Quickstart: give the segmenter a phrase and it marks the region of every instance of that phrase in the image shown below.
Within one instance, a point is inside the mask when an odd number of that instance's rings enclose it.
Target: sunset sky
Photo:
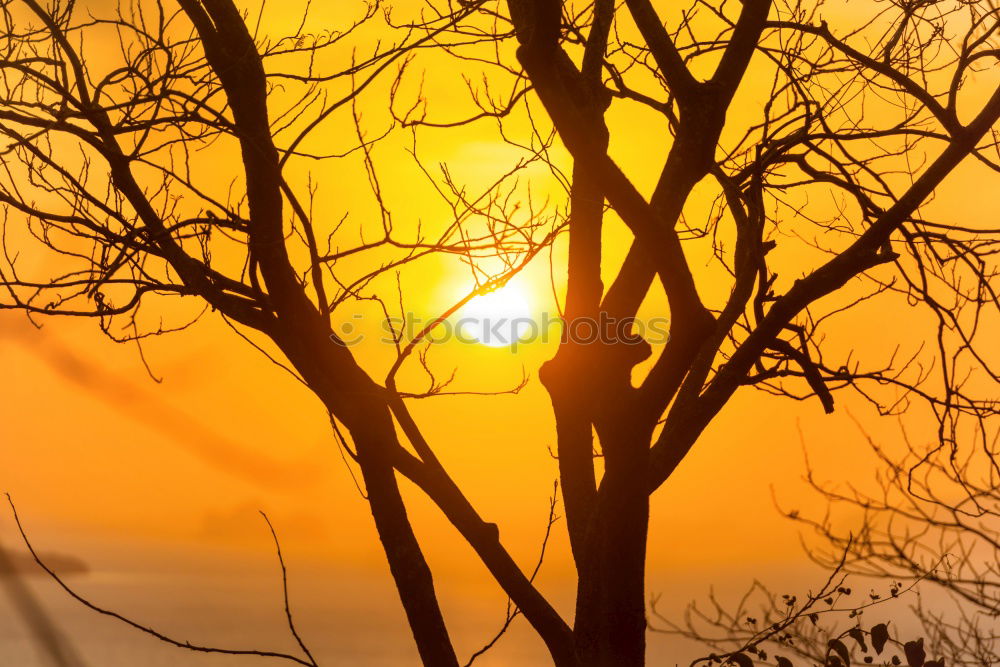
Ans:
[[[266,511],[279,534],[301,618],[330,656],[338,652],[338,618],[345,644],[360,652],[389,643],[410,660],[413,655],[371,517],[320,403],[307,388],[241,338],[216,313],[208,312],[191,328],[135,343],[115,344],[90,321],[72,318],[28,319],[18,312],[0,312],[0,360],[7,380],[0,388],[0,491],[9,493],[37,549],[78,556],[96,573],[73,580],[85,593],[91,585],[106,606],[123,605],[171,627],[188,639],[213,642],[190,622],[200,599],[245,615],[224,639],[238,643],[281,635],[269,627],[272,612],[281,612],[273,544],[258,511]],[[837,412],[825,416],[818,399],[796,402],[747,389],[737,394],[652,502],[647,587],[673,613],[714,585],[731,596],[759,578],[808,589],[823,576],[801,548],[812,538],[782,516],[775,505],[821,516],[825,506],[803,481],[805,451],[821,482],[869,484],[874,464],[861,429],[893,448],[904,426],[916,442],[933,439],[924,416],[878,418],[871,405],[847,393],[839,394]],[[503,392],[528,379],[521,392],[496,396],[454,395],[415,401],[411,409],[441,458],[486,520],[499,523],[502,542],[526,570],[538,557],[557,470],[553,416],[537,370],[557,349],[556,339],[496,347],[453,340],[431,345],[428,360],[440,380],[455,372],[455,392]],[[485,187],[524,155],[498,138],[494,123],[450,129],[398,130],[373,148],[372,158],[399,237],[440,229],[450,221],[447,207],[422,169],[443,184],[441,165],[470,193]],[[431,504],[403,480],[413,523],[432,568],[462,654],[481,645],[504,617],[505,600],[471,551]],[[307,180],[317,187],[312,207],[322,237],[344,219],[336,238],[343,247],[379,236],[382,225],[359,152],[341,160],[291,162],[287,176],[306,194]],[[885,359],[896,346],[913,354],[924,341],[924,318],[898,298],[860,307],[827,329],[831,359],[857,347],[869,359]],[[428,322],[476,287],[474,274],[460,258],[432,256],[375,282],[395,311],[399,284],[406,312]],[[565,238],[512,279],[504,296],[460,312],[456,317],[556,315],[565,287]],[[647,141],[666,124],[635,104],[614,103],[611,154],[644,192],[653,187],[667,148]],[[455,119],[470,109],[462,74],[438,55],[420,54],[399,89],[399,106],[415,97],[421,74],[429,119]],[[939,190],[927,211],[960,220],[1000,220],[1000,197],[982,197],[982,168],[966,163]],[[348,302],[333,318],[365,334],[353,349],[367,371],[381,380],[395,359],[394,346],[378,340],[383,316],[375,302]],[[538,579],[563,611],[571,612],[575,571],[562,523],[558,523]],[[730,277],[712,259],[707,240],[687,247],[705,300],[716,308],[728,294]],[[565,211],[565,190],[540,164],[522,174],[518,195],[553,213]],[[194,174],[222,194],[241,173],[233,154],[223,146],[193,164]],[[791,220],[787,236],[779,239],[788,284],[820,259]],[[361,124],[372,137],[389,128],[389,77],[358,100]],[[358,143],[349,112],[323,125],[308,141],[308,149],[337,153]],[[154,299],[141,317],[146,326],[177,326],[203,308],[195,300]],[[523,628],[484,665],[544,663],[544,647]],[[97,657],[102,648],[87,644],[88,617],[39,580],[31,582],[48,605],[67,614],[67,632]],[[26,241],[18,266],[43,276],[63,259],[46,254],[7,219],[7,244]],[[733,105],[731,139],[756,118],[769,82],[751,82]],[[270,3],[261,23],[267,35],[294,31],[303,9],[298,1]],[[344,24],[361,3],[328,2],[313,7],[306,31]],[[606,276],[613,276],[632,238],[616,218],[606,232]],[[87,44],[88,64],[94,71],[114,68],[118,55],[110,41]],[[706,217],[716,192],[707,186],[696,190],[685,216]],[[22,550],[9,510],[1,509],[0,540],[11,551]],[[421,391],[429,381],[414,358],[400,376],[406,390]],[[344,262],[347,275],[395,256],[389,249]],[[170,577],[203,576],[219,586],[163,589]],[[332,62],[372,43],[367,27],[350,43],[328,55]],[[665,312],[663,294],[655,293],[642,310],[649,317]],[[829,4],[830,21],[851,19],[847,1]],[[102,589],[101,575],[129,574],[128,585]],[[289,106],[291,92],[276,91],[272,115]],[[664,656],[668,640],[653,636],[650,651]],[[570,160],[557,144],[551,159],[565,168]],[[100,13],[112,3],[86,0],[79,4]],[[992,73],[967,94],[989,89]],[[510,123],[527,133],[525,117]],[[400,13],[420,4],[405,0]],[[485,261],[478,271],[499,270]]]

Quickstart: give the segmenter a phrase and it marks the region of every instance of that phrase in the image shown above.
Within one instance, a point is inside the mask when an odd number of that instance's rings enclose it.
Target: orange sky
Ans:
[[[117,345],[101,336],[93,323],[52,318],[38,331],[16,313],[0,313],[0,360],[7,380],[0,390],[0,491],[10,492],[37,544],[46,550],[73,553],[100,569],[209,569],[234,559],[269,566],[273,557],[268,532],[255,512],[266,509],[280,534],[290,563],[342,572],[387,573],[368,512],[337,449],[321,405],[304,387],[245,343],[212,314],[190,330],[148,341],[143,350],[160,384],[148,377],[134,345]],[[821,478],[868,479],[872,463],[850,414],[859,418],[874,436],[898,438],[895,420],[876,420],[870,407],[843,395],[836,415],[825,416],[818,401],[794,403],[746,390],[733,400],[654,500],[648,559],[650,592],[706,589],[714,581],[748,581],[757,574],[806,567],[796,527],[780,517],[772,505],[772,488],[786,506],[821,508],[800,480],[803,468],[801,431]],[[486,519],[500,524],[502,541],[526,567],[535,560],[557,469],[547,449],[555,440],[547,396],[537,380],[537,368],[554,353],[554,344],[526,344],[516,351],[450,343],[435,347],[431,358],[444,375],[458,367],[457,388],[482,390],[512,387],[526,371],[530,383],[518,396],[439,398],[414,404],[414,412],[444,462]],[[406,486],[414,523],[446,599],[460,590],[492,590],[472,554],[427,502]],[[479,127],[421,135],[422,156],[429,166],[444,162],[474,188],[517,157]],[[399,136],[376,150],[390,200],[407,203],[394,211],[399,229],[441,224],[445,213],[412,162],[398,157],[409,140]],[[325,220],[335,222],[350,210],[350,230],[370,222],[373,209],[361,169],[311,163],[289,169],[294,177],[309,171],[320,187],[315,206]],[[647,192],[663,156],[642,141],[651,121],[627,104],[609,115],[616,132],[611,152]],[[457,262],[434,260],[407,274],[407,306],[425,316],[439,311],[470,285],[468,272]],[[932,206],[955,218],[1000,219],[999,198],[979,196],[981,172],[969,165],[953,176]],[[919,334],[885,336],[885,320],[907,321],[909,311],[882,308],[845,321],[832,350],[865,344],[882,353],[896,343],[918,345]],[[572,563],[560,525],[542,575],[545,587],[563,597],[572,580]],[[516,281],[538,313],[552,308],[548,259],[544,255]],[[460,91],[451,72],[433,71],[426,82],[432,111],[444,114]],[[366,366],[381,378],[392,359],[391,347],[368,340],[358,348]],[[266,24],[277,34],[296,19],[286,2],[272,9]],[[207,162],[198,169],[222,188],[238,173]],[[609,232],[609,265],[624,252],[628,238],[620,229]],[[334,123],[315,143],[341,145],[349,128]],[[540,198],[560,195],[550,178],[540,172],[532,186]],[[372,131],[384,124],[384,102],[363,109]],[[706,297],[724,293],[717,269],[707,269]],[[334,3],[318,3],[316,22],[336,20]],[[0,537],[13,544],[10,514],[0,510]],[[45,266],[52,259],[27,255],[21,261]],[[563,247],[555,252],[557,288]],[[187,310],[169,306],[167,320]],[[708,203],[695,198],[691,215]],[[409,371],[410,382],[422,383],[419,372]],[[742,111],[730,118],[738,126]]]

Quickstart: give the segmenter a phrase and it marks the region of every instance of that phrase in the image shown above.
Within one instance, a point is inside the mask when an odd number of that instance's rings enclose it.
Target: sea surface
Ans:
[[[158,571],[126,572],[93,571],[64,577],[68,585],[96,605],[110,609],[182,642],[233,649],[299,653],[285,618],[280,573],[248,570],[233,566],[232,571],[180,572],[168,568]],[[298,568],[289,570],[289,591],[292,610],[298,631],[321,666],[376,667],[420,665],[389,577],[380,572],[347,569],[335,571]],[[167,645],[115,619],[86,608],[44,575],[33,574],[19,577],[78,660],[72,667],[215,667],[294,664],[288,661],[256,656],[233,656],[199,653]],[[505,619],[505,600],[479,582],[466,585],[439,586],[439,597],[462,664],[495,635]],[[0,667],[55,667],[60,665],[38,646],[10,594],[9,585],[0,586]],[[666,615],[679,619],[684,606],[692,599],[705,598],[710,586],[721,600],[737,600],[757,572],[735,570],[709,581],[698,573],[677,573],[672,596],[665,596],[659,606]],[[541,667],[551,665],[544,646],[520,617],[492,650],[474,662],[479,667]],[[650,632],[647,653],[649,666],[686,665],[709,651],[688,641]],[[785,570],[782,577],[789,590],[806,590],[816,583],[815,572]],[[551,585],[546,592],[558,602],[564,615],[572,597],[572,590],[553,591]]]
[[[67,583],[93,603],[111,609],[179,641],[230,649],[299,652],[286,623],[279,579],[222,574],[112,573],[98,571],[66,577]],[[392,591],[379,576],[351,572],[349,577],[311,574],[306,581],[290,584],[293,613],[299,632],[320,664],[371,667],[418,664],[412,640],[405,631],[405,622]],[[84,607],[45,576],[20,577],[81,663],[90,667],[274,665],[294,663],[270,658],[205,654],[169,646],[118,621]],[[502,625],[505,609],[502,605],[479,603],[472,593],[466,599],[443,599],[451,631],[465,658],[489,640]],[[27,624],[7,591],[0,595],[0,664],[4,667],[49,667],[56,664],[33,640]],[[541,644],[519,618],[495,650],[475,662],[485,666],[520,665],[527,667],[550,664]]]

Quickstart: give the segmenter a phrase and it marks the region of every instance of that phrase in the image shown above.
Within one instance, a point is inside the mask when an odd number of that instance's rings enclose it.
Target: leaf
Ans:
[[[923,638],[916,641],[906,642],[904,645],[904,651],[909,667],[924,667],[924,663],[926,658],[926,654],[923,645]]]
[[[868,648],[865,640],[865,636],[863,631],[860,628],[856,627],[852,628],[848,631],[848,635],[858,643],[861,648],[863,652],[868,652]]]
[[[777,667],[794,667],[792,662],[787,658],[780,656],[776,656],[776,661]]]
[[[870,634],[871,634],[872,644],[877,654],[881,654],[885,645],[889,638],[888,630],[886,624],[880,623],[872,628]]]
[[[743,653],[736,653],[728,657],[729,661],[741,667],[754,667],[754,663],[750,657]]]
[[[844,643],[838,639],[831,639],[828,643],[828,648],[835,652],[845,666],[850,666],[850,652]]]

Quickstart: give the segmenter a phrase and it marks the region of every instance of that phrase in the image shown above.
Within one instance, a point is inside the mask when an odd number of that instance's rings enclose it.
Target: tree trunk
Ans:
[[[383,453],[385,444],[379,435],[351,430],[357,449],[359,465],[365,484],[372,514],[394,581],[423,664],[446,667],[457,667],[458,663],[436,596],[432,575],[411,527],[391,463]]]
[[[601,236],[604,200],[600,184],[591,172],[575,163],[573,172],[574,182],[571,193],[570,227],[567,275],[567,291],[563,339],[555,357],[541,367],[540,377],[550,396],[556,423],[557,449],[561,485],[572,554],[579,565],[587,526],[597,488],[594,467],[592,427],[592,407],[587,399],[593,393],[585,388],[592,378],[591,367],[594,346],[601,344],[600,339],[589,344],[578,339],[598,334],[600,302],[603,290],[600,274],[601,264]]]
[[[345,424],[352,437],[376,528],[423,664],[445,667],[457,667],[458,663],[436,596],[432,575],[409,521],[392,462],[393,448],[399,446],[395,425],[385,394],[356,363],[347,350],[331,341],[329,329],[316,312],[295,313],[300,319],[289,326],[280,326],[271,335],[330,413]]]
[[[645,560],[649,513],[648,489],[635,481],[647,476],[648,442],[631,429],[621,429],[618,442],[603,437],[606,470],[588,530],[586,552],[580,568],[574,633],[580,664],[589,667],[639,667],[644,665],[646,620],[645,613]]]

